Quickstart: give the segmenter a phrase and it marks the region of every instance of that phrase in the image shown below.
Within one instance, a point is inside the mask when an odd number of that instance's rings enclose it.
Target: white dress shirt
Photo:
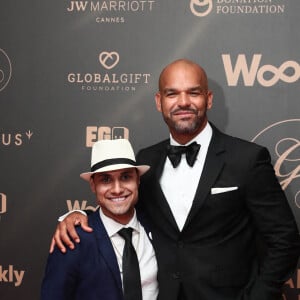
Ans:
[[[125,242],[123,238],[117,232],[124,227],[129,227],[133,228],[132,238],[132,242],[137,254],[140,269],[142,292],[143,300],[156,300],[158,293],[157,270],[157,263],[153,247],[142,225],[138,221],[135,212],[133,218],[125,226],[104,215],[100,207],[99,211],[100,217],[109,236],[111,240],[117,259],[121,276],[123,279],[122,272],[122,255]]]
[[[188,145],[195,141],[201,145],[200,149],[193,167],[189,166],[186,161],[185,154],[182,155],[181,161],[177,168],[173,168],[172,164],[168,158],[166,159],[160,182],[161,187],[180,231],[183,229],[185,222],[190,211],[199,182],[202,172],[205,160],[212,135],[212,128],[208,122],[205,127],[198,136],[197,136],[186,145]],[[178,146],[179,145],[170,135],[170,144]]]

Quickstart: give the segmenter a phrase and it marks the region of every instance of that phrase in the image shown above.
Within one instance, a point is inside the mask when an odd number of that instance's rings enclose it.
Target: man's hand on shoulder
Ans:
[[[55,244],[59,248],[61,252],[65,253],[67,251],[67,247],[71,250],[75,248],[74,242],[79,244],[80,240],[75,228],[77,226],[81,226],[84,231],[88,232],[92,232],[94,230],[88,226],[88,220],[86,215],[81,212],[76,211],[69,214],[62,220],[58,224],[55,232],[52,238],[49,251],[51,254],[54,250]]]

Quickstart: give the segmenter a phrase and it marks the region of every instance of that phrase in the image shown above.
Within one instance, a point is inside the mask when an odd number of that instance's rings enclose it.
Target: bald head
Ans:
[[[163,89],[167,86],[168,82],[169,79],[183,77],[188,76],[189,74],[193,74],[195,75],[199,84],[203,89],[203,90],[207,91],[208,89],[208,83],[207,76],[205,71],[201,66],[197,64],[192,61],[185,59],[179,59],[174,61],[165,67],[162,71],[159,78],[159,90],[161,93]]]

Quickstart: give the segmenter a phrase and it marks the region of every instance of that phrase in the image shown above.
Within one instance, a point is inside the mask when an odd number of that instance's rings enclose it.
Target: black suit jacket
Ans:
[[[137,155],[137,162],[150,165],[151,169],[141,178],[139,207],[147,212],[153,224],[153,240],[159,267],[160,300],[177,300],[180,294],[186,295],[181,299],[190,300],[225,300],[230,299],[273,300],[281,298],[281,286],[292,274],[296,266],[300,248],[298,231],[293,215],[272,167],[267,149],[249,142],[223,134],[213,126],[213,135],[208,151],[202,175],[193,202],[192,207],[182,231],[180,232],[159,183],[165,160],[167,140],[142,150]],[[212,193],[212,188],[225,188],[221,193]],[[264,247],[257,247],[256,237],[258,236]],[[237,189],[226,192],[226,188],[238,187]],[[259,249],[265,250],[262,254]]]

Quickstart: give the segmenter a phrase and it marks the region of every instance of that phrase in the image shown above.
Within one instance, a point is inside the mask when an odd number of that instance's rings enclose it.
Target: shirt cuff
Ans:
[[[78,212],[86,216],[87,216],[86,212],[85,212],[81,210],[72,210],[68,212],[58,218],[58,221],[61,222],[69,215],[74,212]]]

